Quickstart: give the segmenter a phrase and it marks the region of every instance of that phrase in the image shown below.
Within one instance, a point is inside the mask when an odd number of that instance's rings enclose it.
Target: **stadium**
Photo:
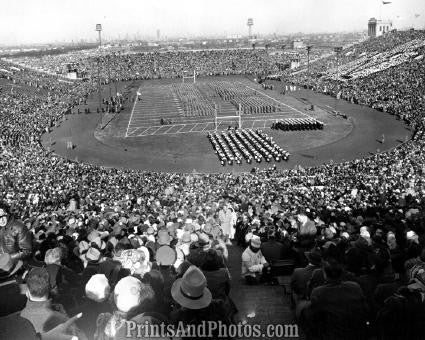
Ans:
[[[255,75],[241,77],[202,77],[190,83],[169,79],[135,81],[123,88],[128,93],[127,108],[114,115],[93,118],[92,124],[88,125],[87,115],[74,116],[44,136],[45,148],[52,140],[56,142],[55,151],[68,158],[101,165],[120,167],[124,163],[127,167],[145,170],[189,173],[194,172],[208,173],[225,172],[250,172],[254,166],[263,169],[267,167],[289,168],[321,165],[331,161],[340,162],[358,157],[367,157],[385,149],[391,149],[404,142],[410,135],[403,122],[385,114],[371,116],[369,108],[360,108],[350,103],[336,103],[338,110],[350,118],[345,120],[335,114],[335,102],[325,95],[314,95],[302,88],[289,95],[280,94],[289,85],[273,80],[268,81],[275,89],[266,91],[255,79]],[[286,160],[261,158],[260,162],[237,162],[227,157],[222,161],[218,159],[206,136],[211,132],[227,130],[236,128],[256,130],[263,129],[291,156]],[[325,124],[323,128],[284,131],[280,129],[271,130],[271,126],[278,121],[289,121],[298,119],[314,120]],[[72,112],[96,111],[97,93],[87,104],[74,108]],[[218,93],[224,89],[241,93],[232,102],[223,99]],[[239,106],[244,100],[253,102],[247,105],[244,112],[239,113]],[[68,140],[76,145],[72,150],[66,149]],[[258,104],[258,112],[247,113],[247,110],[255,110]],[[385,144],[381,143],[383,134],[386,138]],[[190,105],[196,108],[191,111]],[[122,82],[117,86],[125,86]]]
[[[95,25],[99,38],[93,45],[67,50],[9,52],[0,54],[0,339],[49,339],[208,338],[390,339],[424,339],[425,304],[425,150],[425,31],[417,28],[394,29],[392,21],[369,18],[367,34],[300,38],[252,38],[253,17],[248,19],[249,37],[203,40],[191,44],[162,39],[158,30],[156,42],[102,43],[102,24]],[[155,326],[148,337],[141,325]]]

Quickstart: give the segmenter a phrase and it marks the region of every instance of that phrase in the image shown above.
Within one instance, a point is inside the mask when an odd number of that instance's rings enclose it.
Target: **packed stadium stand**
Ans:
[[[109,168],[76,162],[51,153],[40,144],[42,134],[55,127],[72,107],[84,102],[96,89],[97,63],[111,63],[113,80],[123,80],[179,77],[185,70],[194,69],[201,75],[259,74],[279,72],[278,67],[264,50],[246,50],[113,54],[106,58],[90,51],[32,59],[27,58],[0,60],[0,301],[0,338],[24,338],[16,320],[30,322],[38,333],[47,332],[71,316],[83,312],[72,331],[81,339],[125,339],[123,320],[166,322],[171,325],[200,324],[204,321],[219,321],[227,325],[256,316],[244,306],[255,297],[272,305],[268,320],[283,312],[275,304],[284,303],[290,315],[287,321],[296,321],[304,338],[312,339],[423,339],[425,332],[423,296],[425,292],[425,95],[425,32],[400,30],[344,49],[336,66],[335,55],[313,62],[309,71],[280,74],[282,81],[383,111],[401,118],[413,132],[411,139],[389,151],[343,163],[285,170],[270,169],[236,174],[182,174]],[[263,131],[232,130],[208,135],[214,148],[219,151],[224,139],[229,139],[237,160],[274,157],[284,160],[289,154],[274,145]],[[211,103],[193,98],[194,88],[185,84],[174,89],[185,106],[184,115],[211,115]],[[67,59],[78,62],[82,71],[93,76],[95,81],[66,81],[52,74]],[[213,89],[221,96],[245,96],[218,83]],[[283,286],[282,297],[267,298],[267,291],[274,293]],[[250,148],[249,139],[261,140],[261,149]],[[217,154],[225,163],[231,159],[224,148]],[[103,70],[100,75],[102,83],[108,82],[108,76]],[[22,283],[28,287],[27,296],[20,293]]]

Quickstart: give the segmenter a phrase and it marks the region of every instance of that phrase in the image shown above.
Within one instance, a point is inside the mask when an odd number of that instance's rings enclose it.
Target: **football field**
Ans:
[[[170,135],[212,131],[218,129],[237,124],[238,118],[236,117],[241,111],[241,128],[267,128],[276,120],[287,118],[313,118],[307,113],[299,110],[282,101],[283,97],[278,95],[275,91],[266,91],[260,85],[245,79],[235,79],[223,81],[206,80],[189,83],[154,84],[146,82],[139,87],[137,96],[133,104],[125,135],[125,137],[140,137],[154,135]],[[219,117],[216,124],[215,115]]]

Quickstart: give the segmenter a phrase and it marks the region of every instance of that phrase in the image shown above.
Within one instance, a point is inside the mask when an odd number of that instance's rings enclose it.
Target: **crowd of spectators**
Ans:
[[[422,45],[425,38],[425,31],[407,31],[403,32],[391,32],[382,37],[371,39],[359,45],[355,45],[349,49],[345,50],[340,54],[338,63],[343,71],[345,65],[361,60],[368,60],[379,53],[387,51],[397,51],[393,57],[399,57],[403,52],[398,50],[403,46],[410,54],[410,58],[401,63],[388,68],[386,66],[381,72],[376,72],[376,65],[370,66],[370,70],[363,70],[363,76],[353,79],[333,79],[323,70],[332,69],[334,74],[338,67],[336,56],[330,57],[311,64],[310,72],[302,72],[283,77],[286,81],[320,92],[329,94],[338,98],[347,100],[357,104],[367,105],[373,108],[393,114],[409,123],[413,127],[419,124],[423,124],[424,96],[424,81],[425,73],[424,61],[425,49]],[[417,46],[416,50],[412,52],[413,46]]]
[[[42,148],[39,141],[41,134],[57,122],[71,106],[83,100],[92,88],[89,83],[67,83],[25,69],[7,79],[16,87],[1,89],[0,141],[0,194],[3,202],[0,206],[0,310],[0,338],[24,338],[21,332],[40,333],[47,340],[53,331],[63,331],[69,316],[83,313],[69,331],[80,338],[123,339],[124,320],[193,324],[208,320],[232,324],[237,309],[230,297],[230,276],[227,266],[230,240],[245,250],[241,260],[242,274],[248,284],[273,283],[271,269],[276,260],[291,259],[297,268],[292,279],[293,304],[297,320],[309,338],[336,339],[361,339],[372,335],[382,339],[423,339],[423,323],[425,284],[425,183],[423,81],[423,60],[415,60],[362,79],[355,92],[329,85],[329,91],[341,91],[344,99],[349,93],[359,102],[396,114],[415,125],[412,139],[392,150],[363,159],[304,169],[254,171],[248,174],[216,174],[192,175],[105,168],[71,161],[51,154]],[[116,57],[116,78],[152,77],[152,68],[162,77],[172,77],[197,64],[201,74],[222,74],[258,72],[263,66],[260,52],[204,52],[183,54],[166,53],[158,57],[154,68],[154,54]],[[377,40],[383,51],[393,44],[383,37]],[[406,32],[407,37],[398,32],[396,38],[405,41],[412,33]],[[358,49],[368,48],[369,41]]]
[[[81,51],[66,55],[46,56],[38,60],[27,58],[17,58],[10,60],[17,64],[39,70],[50,75],[55,74],[72,60],[78,67],[78,72],[84,74],[93,79],[97,79],[99,71],[102,84],[111,81],[144,79],[179,78],[186,74],[191,74],[195,71],[197,76],[207,76],[249,74],[263,73],[265,69],[272,73],[278,70],[277,65],[265,49],[228,49],[223,50],[182,51],[156,52],[146,52],[138,53],[126,51],[114,53],[100,50],[96,52],[92,51],[88,52]]]

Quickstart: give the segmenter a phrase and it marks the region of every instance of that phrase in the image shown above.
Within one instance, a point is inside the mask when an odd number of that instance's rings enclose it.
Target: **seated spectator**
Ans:
[[[212,295],[207,286],[206,278],[201,271],[195,266],[191,266],[186,272],[181,279],[177,279],[173,285],[172,290],[172,294],[174,301],[178,304],[171,314],[171,321],[176,324],[181,321],[185,325],[198,325],[210,321],[221,322],[226,325],[230,325],[230,321],[227,316],[226,310],[221,300],[213,300]],[[213,338],[217,338],[217,334],[214,333]]]
[[[276,235],[274,231],[270,231],[268,235],[268,240],[265,242],[261,244],[261,251],[265,258],[267,262],[271,264],[277,261],[284,259],[284,247],[282,243],[276,240]]]
[[[79,306],[79,310],[84,314],[82,316],[76,323],[86,335],[88,339],[92,339],[96,330],[96,321],[99,314],[104,313],[112,313],[112,307],[109,301],[110,293],[110,286],[108,280],[104,274],[95,274],[90,278],[85,287],[85,295]]]
[[[50,287],[49,280],[49,274],[45,268],[33,268],[28,274],[26,278],[27,288],[27,294],[28,300],[26,306],[20,313],[20,316],[30,321],[38,333],[48,332],[58,325],[67,321],[68,319],[62,306],[52,304],[49,298]],[[74,334],[78,334],[79,338],[85,339],[85,335],[75,326],[73,326],[73,330]]]
[[[257,284],[260,282],[266,282],[270,280],[270,265],[268,264],[261,251],[261,241],[259,236],[253,235],[250,241],[249,245],[245,250],[242,255],[242,268],[241,272],[243,278],[245,278],[246,283],[250,285]]]
[[[153,269],[145,274],[142,280],[142,282],[151,286],[155,294],[155,304],[152,309],[152,312],[158,313],[164,316],[164,317],[168,317],[172,300],[171,295],[171,286],[166,289],[164,283],[164,278],[162,274],[159,270]]]
[[[149,310],[154,306],[155,293],[149,285],[144,284],[138,279],[131,276],[127,276],[119,281],[115,287],[114,292],[114,300],[116,308],[112,313],[100,313],[96,321],[97,328],[94,337],[95,340],[114,338],[120,328],[125,327],[125,321],[136,315]]]
[[[32,248],[32,237],[26,226],[20,221],[16,219],[10,212],[9,206],[3,202],[0,202],[0,253],[8,253],[14,261],[25,259],[31,254]]]
[[[312,251],[308,252],[307,257],[309,262],[307,266],[303,268],[295,268],[295,269],[291,277],[291,289],[293,301],[295,308],[297,317],[299,317],[299,308],[302,304],[302,301],[307,301],[308,297],[307,285],[312,276],[314,271],[320,268],[321,264],[321,250],[315,247]]]
[[[78,314],[50,330],[50,331],[42,333],[37,333],[30,321],[22,317],[17,312],[4,317],[0,317],[0,339],[14,339],[37,340],[47,340],[70,339],[74,338],[70,334],[70,330],[77,319],[81,317],[81,313]]]
[[[213,299],[218,299],[223,300],[225,306],[228,312],[229,319],[232,319],[234,315],[237,311],[236,307],[234,303],[230,297],[231,282],[230,275],[228,268],[222,267],[222,261],[216,250],[210,248],[207,252],[205,261],[201,269],[206,278],[207,282],[207,286],[211,293]]]
[[[411,283],[407,286],[402,287],[394,294],[385,300],[384,305],[379,309],[376,322],[376,326],[379,338],[384,340],[389,339],[393,340],[410,339],[418,340],[423,338],[425,331],[425,326],[423,322],[425,315],[425,306],[423,297],[425,293],[425,266],[419,265],[412,268],[412,278]]]
[[[306,333],[326,339],[366,339],[366,328],[368,317],[368,309],[365,298],[361,289],[357,283],[349,281],[342,281],[343,269],[342,265],[336,260],[331,259],[323,262],[323,267],[326,281],[325,285],[315,288],[312,292],[310,302],[305,306],[301,312],[301,322],[305,325]]]
[[[23,262],[21,261],[14,261],[9,254],[5,253],[6,254],[0,254],[0,297],[1,301],[0,308],[0,317],[22,310],[25,306],[27,299],[25,295],[26,293],[22,284]]]

